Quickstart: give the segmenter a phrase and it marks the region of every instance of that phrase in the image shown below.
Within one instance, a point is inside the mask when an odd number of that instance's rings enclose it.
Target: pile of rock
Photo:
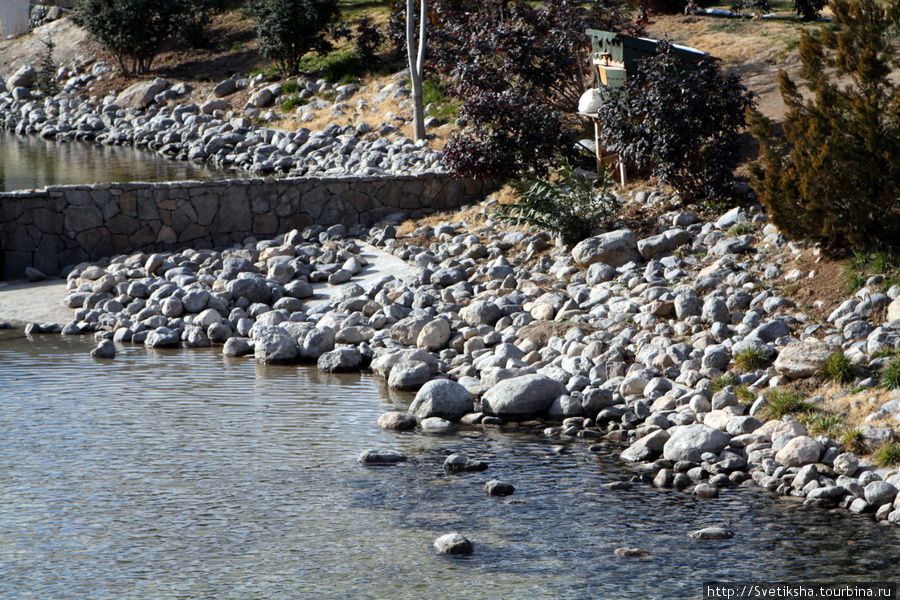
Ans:
[[[570,251],[543,234],[503,230],[488,220],[481,226],[459,221],[419,228],[409,237],[423,245],[405,244],[391,224],[369,230],[366,240],[408,262],[412,270],[406,278],[387,276],[353,283],[366,264],[360,241],[348,237],[342,227],[314,227],[229,250],[117,257],[104,265],[81,265],[70,273],[68,304],[77,310],[75,322],[65,326],[64,333],[97,332],[98,337],[159,347],[220,345],[230,357],[251,353],[264,363],[314,361],[324,372],[371,370],[395,389],[418,392],[407,416],[386,415],[381,424],[393,427],[447,431],[459,424],[489,426],[539,417],[553,420],[545,435],[627,445],[621,458],[638,464],[655,485],[689,489],[699,496],[715,497],[721,488],[754,482],[779,493],[804,497],[813,504],[841,505],[891,521],[900,520],[893,506],[899,479],[895,472],[862,467],[832,439],[811,436],[798,420],[763,420],[767,389],[814,373],[835,348],[841,348],[861,366],[860,387],[875,384],[866,373],[882,365],[871,353],[900,344],[900,321],[878,322],[879,309],[898,310],[897,287],[883,294],[869,287],[834,311],[825,323],[815,323],[765,282],[781,275],[786,242],[761,216],[736,209],[714,222],[703,223],[695,213],[678,212],[662,215],[656,234],[642,239],[624,228],[591,238]],[[775,363],[734,375],[734,385],[748,388],[758,399],[750,406],[741,402],[733,386],[713,392],[713,381],[734,369],[734,359],[750,349]],[[868,426],[862,432],[872,444],[894,437],[893,428]],[[334,293],[311,303],[314,287],[327,284]],[[740,223],[753,234],[728,235]]]
[[[136,83],[116,96],[96,98],[78,92],[109,70],[105,64],[96,62],[86,74],[75,68],[60,70],[59,77],[63,91],[52,97],[44,97],[34,89],[37,72],[31,67],[22,67],[5,82],[0,78],[0,128],[49,139],[90,141],[107,145],[125,145],[153,150],[165,156],[185,161],[206,162],[225,168],[237,168],[260,174],[278,173],[294,176],[362,176],[443,172],[441,152],[429,148],[429,140],[414,141],[398,133],[398,128],[389,116],[377,129],[362,121],[355,125],[330,124],[322,130],[299,129],[293,132],[256,126],[253,120],[260,116],[260,108],[270,106],[281,92],[281,84],[263,86],[253,91],[242,112],[234,112],[223,97],[252,85],[250,81],[238,78],[229,79],[214,87],[205,101],[191,102],[186,100],[192,89],[190,85],[158,79]],[[349,98],[357,89],[351,85],[334,88],[324,82],[306,81],[302,88],[308,95],[313,91],[333,91],[339,98]],[[331,104],[314,96],[304,109]],[[269,120],[278,118],[271,112]]]

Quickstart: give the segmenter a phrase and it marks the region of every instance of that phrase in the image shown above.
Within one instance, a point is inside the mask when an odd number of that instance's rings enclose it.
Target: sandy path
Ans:
[[[0,321],[10,322],[21,325],[29,322],[48,323],[55,322],[61,325],[65,324],[73,320],[75,311],[64,306],[61,302],[65,296],[66,280],[57,279],[34,283],[16,282],[12,283],[0,282]]]

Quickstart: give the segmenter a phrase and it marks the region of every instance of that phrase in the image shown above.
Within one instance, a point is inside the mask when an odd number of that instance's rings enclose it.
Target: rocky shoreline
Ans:
[[[270,108],[282,92],[282,84],[267,84],[260,78],[250,80],[236,76],[201,92],[200,102],[189,102],[192,86],[160,79],[138,82],[114,96],[99,97],[87,95],[93,83],[111,71],[103,62],[89,66],[60,68],[56,78],[62,90],[54,96],[44,96],[36,88],[38,74],[33,67],[22,67],[5,81],[0,76],[0,128],[62,142],[75,140],[107,145],[125,145],[152,150],[168,158],[248,171],[257,174],[271,174],[300,177],[411,175],[445,171],[441,163],[442,152],[429,148],[430,139],[414,141],[399,133],[399,127],[407,123],[405,117],[390,115],[376,128],[364,121],[341,126],[333,122],[320,131],[302,127],[294,131],[271,129],[262,125],[279,117]],[[364,99],[357,100],[352,110],[347,104],[360,90],[353,84],[335,87],[324,81],[301,79],[291,82],[301,90],[297,97],[307,102],[296,111],[302,123],[321,112],[335,119],[350,113],[379,112]],[[390,99],[403,101],[410,95],[401,72],[391,84],[380,86],[371,103],[376,105]],[[243,89],[250,95],[244,106],[233,106],[227,97]],[[428,127],[439,125],[434,119],[428,120]]]
[[[314,226],[263,241],[249,239],[239,248],[121,256],[99,263],[78,265],[68,275],[66,304],[76,311],[74,320],[60,329],[64,335],[93,334],[99,343],[95,357],[114,357],[116,344],[128,343],[157,348],[220,346],[227,356],[251,356],[266,364],[308,362],[327,372],[372,371],[394,389],[418,392],[408,412],[383,414],[380,427],[450,434],[458,428],[503,426],[512,422],[544,427],[544,436],[582,442],[598,451],[615,447],[640,475],[621,486],[646,484],[676,488],[703,498],[715,498],[723,488],[751,484],[825,508],[842,507],[885,523],[900,523],[900,472],[876,468],[824,435],[812,435],[798,419],[764,419],[771,389],[814,375],[833,350],[839,347],[860,366],[859,389],[876,385],[873,373],[886,361],[870,355],[900,343],[898,289],[879,294],[873,285],[842,304],[822,323],[815,323],[767,286],[790,247],[761,214],[736,208],[711,223],[685,210],[661,214],[655,235],[641,238],[624,227],[590,238],[570,250],[543,233],[509,230],[490,220],[491,199],[478,207],[447,215],[445,222],[397,236],[400,215],[369,230]],[[407,262],[408,275],[367,276],[363,286],[353,281],[367,265],[363,250],[372,246]],[[771,364],[741,371],[734,360],[751,347]],[[894,428],[867,425],[859,430],[871,444],[894,439]],[[900,402],[893,400],[871,408],[882,421],[900,412]],[[55,324],[29,324],[28,333],[61,331]],[[481,462],[458,457],[452,467],[465,471]],[[738,385],[753,392],[752,402],[738,396]],[[713,390],[726,373],[732,375],[731,385]],[[382,453],[374,452],[360,462],[378,463]],[[640,194],[634,201],[651,203],[661,198]]]
[[[620,456],[642,474],[621,486],[653,484],[711,499],[730,486],[753,485],[824,508],[842,507],[885,523],[900,523],[900,472],[877,468],[792,417],[766,420],[770,390],[815,375],[834,350],[839,348],[859,367],[858,390],[876,386],[875,374],[888,362],[878,352],[900,347],[900,285],[883,293],[874,280],[818,323],[766,284],[780,277],[800,285],[815,272],[785,271],[784,257],[801,251],[767,223],[762,211],[736,208],[710,223],[689,210],[661,213],[651,235],[640,236],[623,226],[568,248],[541,232],[509,230],[490,220],[490,200],[476,209],[448,215],[445,222],[398,236],[401,214],[371,229],[313,226],[268,240],[247,239],[240,247],[120,256],[70,269],[66,303],[76,314],[67,325],[30,323],[25,332],[95,336],[97,359],[114,358],[117,344],[142,344],[151,348],[220,346],[227,357],[251,356],[266,364],[309,362],[326,372],[372,371],[395,389],[417,392],[409,412],[383,414],[380,427],[450,433],[460,427],[501,427],[512,422],[543,426],[546,437],[580,440],[594,449],[621,448]],[[388,120],[376,130],[365,124],[285,133],[252,124],[280,91],[274,87],[234,77],[210,89],[206,102],[177,104],[190,90],[161,80],[137,84],[115,97],[91,98],[83,90],[107,68],[98,62],[88,72],[61,70],[62,93],[47,99],[34,91],[34,69],[23,68],[0,87],[0,127],[45,138],[143,146],[170,157],[293,176],[440,172],[440,153],[402,136]],[[869,445],[894,440],[900,397],[871,407],[871,423],[858,430]],[[367,265],[365,243],[410,264],[410,275],[367,278],[364,286],[354,282]],[[316,96],[325,82],[302,82],[309,105],[319,110],[341,111],[357,89],[336,89],[333,104]],[[233,110],[223,98],[255,85],[243,112]],[[361,455],[361,463],[398,462],[403,456],[375,452]],[[641,206],[663,205],[663,195],[640,193],[629,200]],[[456,456],[448,469],[482,469],[481,462]],[[738,368],[736,358],[755,352],[765,366]],[[399,83],[378,93],[402,98],[404,88]],[[704,539],[726,539],[728,530],[695,534]],[[322,299],[313,284],[333,290]],[[731,384],[716,389],[727,373]]]

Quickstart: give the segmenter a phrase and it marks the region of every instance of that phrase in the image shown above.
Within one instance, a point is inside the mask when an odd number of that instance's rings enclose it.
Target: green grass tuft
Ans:
[[[755,392],[750,389],[747,385],[742,385],[735,388],[735,393],[740,401],[745,404],[752,404],[755,400],[757,396]]]
[[[836,349],[823,364],[820,369],[821,375],[827,380],[840,384],[846,384],[851,382],[855,379],[856,373],[856,367],[850,359],[845,355],[841,349]]]
[[[810,421],[809,432],[815,435],[825,435],[832,439],[838,439],[841,435],[844,429],[845,424],[843,418],[834,414],[819,414]]]
[[[885,442],[876,450],[872,458],[876,465],[883,467],[893,467],[900,466],[900,444],[893,442]]]
[[[300,96],[296,94],[292,94],[284,98],[281,103],[281,109],[285,112],[289,112],[300,106],[305,106],[308,102],[306,99],[300,98]]]
[[[736,354],[733,358],[735,366],[745,372],[759,369],[767,367],[771,362],[767,357],[764,349],[756,346],[752,346]]]
[[[733,386],[736,382],[735,376],[726,374],[718,377],[714,378],[710,381],[710,390],[715,393],[720,391],[729,386]]]
[[[822,411],[814,404],[802,399],[795,390],[781,390],[769,393],[766,397],[767,401],[763,408],[763,414],[767,420],[779,419],[789,415],[793,416],[799,420],[806,422],[810,421]]]
[[[861,430],[855,428],[844,432],[840,439],[840,443],[845,450],[859,455],[868,453],[868,447],[862,432]]]
[[[871,355],[872,359],[900,356],[900,349],[891,347],[885,347],[878,350]]]
[[[729,237],[735,237],[750,234],[756,232],[756,226],[753,222],[746,221],[742,223],[739,223],[733,226],[728,230],[726,235]]]
[[[460,102],[450,97],[447,92],[449,86],[436,79],[426,79],[423,83],[423,106],[432,106],[428,112],[428,116],[433,116],[444,122],[452,122],[457,119]]]
[[[882,370],[881,379],[881,385],[890,390],[900,388],[900,357],[892,359]]]

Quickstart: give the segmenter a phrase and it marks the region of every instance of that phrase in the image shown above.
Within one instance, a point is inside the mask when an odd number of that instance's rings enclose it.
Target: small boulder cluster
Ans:
[[[293,132],[257,126],[261,107],[270,106],[281,92],[281,84],[255,88],[255,82],[235,77],[216,85],[205,100],[191,101],[192,87],[186,83],[173,84],[164,79],[140,81],[118,94],[99,98],[80,93],[110,68],[103,63],[95,63],[88,72],[76,67],[60,69],[57,76],[63,91],[47,98],[34,89],[37,73],[32,67],[22,67],[6,81],[0,78],[0,128],[61,141],[78,140],[106,145],[123,145],[152,150],[166,157],[263,174],[302,176],[378,176],[443,172],[442,153],[429,148],[429,140],[413,141],[398,132],[405,119],[389,117],[376,128],[364,121],[341,126],[333,122],[320,131],[302,127]],[[305,109],[324,105],[338,107],[358,90],[354,84],[334,88],[325,82],[303,81],[298,84],[308,96],[315,92],[337,94],[334,105],[313,95]],[[223,96],[245,89],[251,94],[243,111],[232,110]],[[381,92],[397,94],[405,87],[389,84]],[[360,100],[357,113],[370,108],[365,100]]]

